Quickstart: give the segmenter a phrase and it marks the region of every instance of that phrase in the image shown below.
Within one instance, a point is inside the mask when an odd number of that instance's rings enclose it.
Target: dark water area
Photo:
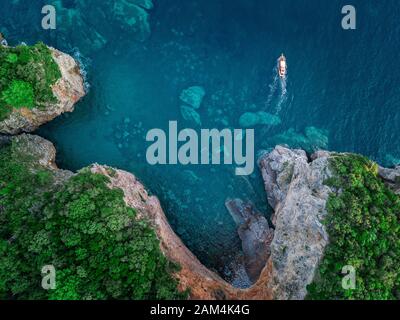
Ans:
[[[229,279],[231,275],[227,267],[240,253],[240,243],[233,220],[224,205],[225,199],[238,197],[252,202],[268,216],[270,214],[258,169],[249,177],[235,176],[234,166],[150,166],[146,161],[146,150],[149,145],[145,140],[146,132],[153,128],[168,129],[168,121],[177,120],[181,129],[188,126],[180,112],[180,92],[191,86],[202,86],[206,93],[199,111],[203,128],[239,128],[239,118],[243,113],[263,111],[280,118],[280,124],[255,126],[256,153],[282,143],[312,151],[319,148],[360,153],[388,166],[400,163],[400,68],[397,57],[400,47],[400,6],[396,0],[375,1],[267,0],[156,0],[148,15],[151,33],[146,39],[135,39],[131,30],[121,30],[117,20],[105,27],[103,21],[112,15],[116,1],[93,1],[93,10],[83,10],[79,3],[92,1],[63,1],[62,21],[54,31],[40,29],[42,1],[0,1],[4,9],[0,27],[12,45],[23,41],[32,44],[39,40],[72,54],[83,63],[90,86],[87,96],[77,105],[74,113],[64,115],[44,126],[37,133],[54,142],[58,151],[57,161],[60,167],[75,170],[96,162],[113,166],[132,172],[140,178],[152,193],[158,196],[174,230],[205,265],[216,270]],[[342,6],[352,4],[357,9],[357,30],[342,30]],[[282,52],[286,55],[289,68],[285,85],[276,77],[276,60]],[[106,41],[100,50],[90,50],[99,44],[90,37],[95,29]]]

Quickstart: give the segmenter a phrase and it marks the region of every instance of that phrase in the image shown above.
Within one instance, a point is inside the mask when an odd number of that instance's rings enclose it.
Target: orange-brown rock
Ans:
[[[190,251],[172,229],[168,222],[157,197],[149,195],[142,184],[138,180],[135,176],[130,173],[113,169],[95,164],[92,167],[92,172],[102,174],[107,176],[111,179],[110,187],[115,188],[119,188],[123,190],[126,204],[136,209],[139,218],[147,219],[153,226],[160,241],[161,248],[164,254],[171,260],[179,264],[182,268],[176,275],[179,281],[181,290],[190,289],[190,299],[271,299],[272,297],[270,290],[267,286],[271,265],[269,264],[264,268],[258,281],[250,289],[238,289],[233,287],[216,274],[205,267]]]

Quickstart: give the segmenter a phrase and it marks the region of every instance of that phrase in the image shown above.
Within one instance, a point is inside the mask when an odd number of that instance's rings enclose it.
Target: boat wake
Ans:
[[[269,110],[274,109],[275,115],[278,115],[287,101],[287,77],[281,78],[276,72],[276,67],[274,67],[272,71],[273,74],[271,83],[268,86],[269,90],[265,104],[265,111]],[[272,106],[275,105],[275,108]]]
[[[280,95],[278,99],[277,106],[276,104],[275,114],[278,115],[282,109],[282,106],[286,103],[287,99],[287,79],[286,77],[284,78],[280,78],[280,86],[281,90]]]
[[[278,74],[277,76],[274,68],[273,72],[274,72],[273,80],[269,86],[269,92],[266,103],[265,104],[266,108],[270,105],[275,94],[277,90],[278,86],[278,81],[279,79]]]

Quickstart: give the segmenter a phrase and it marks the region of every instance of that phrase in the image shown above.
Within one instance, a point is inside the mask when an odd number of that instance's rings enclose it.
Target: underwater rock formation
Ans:
[[[143,8],[151,9],[153,5],[151,1],[135,0],[131,1],[127,0],[121,0],[117,1],[113,1],[109,4],[114,3],[112,10],[115,21],[121,25],[121,29],[126,32],[134,34],[135,38],[140,41],[146,40],[150,33],[150,27],[148,19],[148,12]]]
[[[149,10],[153,9],[154,6],[152,0],[128,0],[128,2],[130,2],[145,9]]]
[[[61,114],[67,112],[73,112],[75,103],[81,99],[85,95],[84,82],[78,65],[72,57],[55,49],[50,48],[53,58],[57,64],[61,72],[61,78],[52,86],[52,91],[57,100],[57,103],[48,103],[44,109],[40,108],[36,108],[30,109],[26,108],[14,109],[6,119],[0,122],[0,133],[9,134],[15,134],[23,132],[31,132],[37,129],[39,126],[52,120]]]
[[[62,1],[55,1],[54,4],[57,14],[57,33],[51,34],[52,40],[56,43],[57,47],[61,47],[69,43],[74,44],[84,55],[101,49],[107,44],[107,39],[95,28],[96,24],[88,23],[87,17],[83,16],[91,12],[89,11],[84,11],[79,7],[85,4],[78,2],[76,7],[64,7]],[[71,50],[74,48],[65,48]],[[70,32],[70,30],[74,30],[74,32]]]
[[[384,158],[384,165],[387,166],[400,166],[400,159],[396,157],[391,154],[386,154]]]
[[[195,109],[199,109],[206,93],[205,92],[204,88],[199,86],[194,86],[184,90],[183,90],[180,96],[180,100],[187,104]]]
[[[275,126],[280,124],[281,120],[278,116],[274,115],[262,111],[254,113],[252,112],[247,112],[242,115],[239,120],[239,125],[243,128],[249,128],[254,127],[258,125],[266,125]]]
[[[296,131],[292,128],[280,134],[276,135],[270,139],[268,141],[270,145],[286,145],[291,148],[299,148],[311,153],[323,149],[327,149],[329,144],[328,131],[323,129],[315,128],[317,127],[306,127],[304,134]]]
[[[182,114],[183,119],[187,121],[189,125],[199,127],[202,125],[201,118],[200,114],[195,110],[200,108],[204,97],[206,93],[203,87],[197,86],[192,86],[182,91],[182,92],[179,98],[184,104],[180,106],[181,116]]]
[[[153,4],[152,0],[116,0],[96,1],[92,0],[82,1],[76,1],[72,6],[66,6],[65,2],[59,0],[54,2],[57,14],[57,32],[51,34],[51,37],[58,47],[70,50],[77,46],[82,54],[89,55],[100,50],[113,41],[116,36],[109,32],[116,26],[130,38],[134,41],[143,41],[147,39],[151,33],[149,21],[149,15],[147,11],[153,9]],[[71,47],[64,48],[64,46],[71,43]],[[99,16],[102,20],[99,24]],[[74,32],[69,31],[74,29]]]
[[[181,114],[184,120],[186,120],[190,125],[194,126],[199,127],[202,125],[201,118],[198,112],[191,107],[183,105],[179,108],[181,109]]]

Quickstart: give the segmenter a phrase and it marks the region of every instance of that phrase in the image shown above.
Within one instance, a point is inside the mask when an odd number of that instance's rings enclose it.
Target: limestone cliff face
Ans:
[[[23,132],[31,132],[37,129],[39,126],[52,120],[61,114],[67,112],[73,112],[75,103],[85,95],[84,84],[79,67],[75,60],[70,56],[55,49],[50,48],[53,58],[59,66],[62,75],[60,79],[53,85],[52,90],[54,95],[57,99],[57,103],[50,104],[44,109],[35,108],[31,109],[24,108],[18,109],[14,109],[7,119],[0,122],[0,133],[7,134],[17,134]]]
[[[303,150],[291,150],[278,145],[273,151],[261,157],[259,161],[259,165],[265,184],[268,201],[275,211],[272,220],[275,227],[274,237],[270,247],[271,253],[268,263],[270,268],[267,283],[268,290],[272,293],[273,299],[304,299],[307,293],[306,286],[312,282],[318,265],[323,257],[325,249],[329,242],[328,234],[322,222],[327,214],[326,203],[330,194],[341,190],[333,190],[323,183],[334,174],[330,169],[329,159],[338,154],[324,151],[318,151],[309,158]],[[379,167],[379,175],[395,192],[400,193],[400,166],[392,169]]]
[[[306,286],[312,282],[317,267],[323,256],[324,250],[329,241],[325,227],[321,222],[327,213],[325,208],[326,202],[332,190],[324,184],[325,180],[332,176],[328,163],[330,154],[326,152],[318,152],[309,160],[305,152],[301,150],[292,150],[278,146],[270,153],[260,159],[259,164],[265,183],[265,187],[270,205],[274,208],[274,214],[272,220],[275,227],[274,239],[271,244],[271,271],[268,285],[276,299],[304,299],[307,293]]]

